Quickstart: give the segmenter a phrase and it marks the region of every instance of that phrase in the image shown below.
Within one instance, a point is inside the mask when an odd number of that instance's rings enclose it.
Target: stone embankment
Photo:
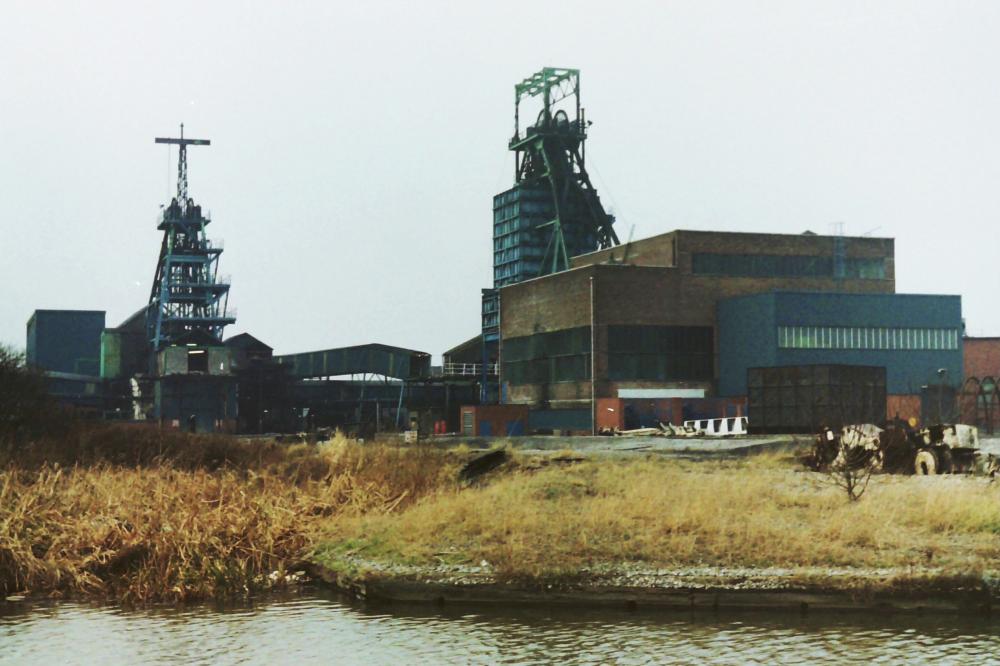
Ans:
[[[338,571],[313,562],[308,568],[313,578],[357,598],[377,602],[566,605],[687,610],[746,610],[928,612],[988,614],[1000,596],[1000,572],[980,577],[951,577],[938,568],[905,569],[885,568],[877,569],[807,567],[797,568],[694,567],[662,570],[638,564],[598,567],[580,570],[576,576],[544,581],[504,580],[484,560],[478,565],[456,565],[418,566],[380,562],[350,557],[338,563]]]

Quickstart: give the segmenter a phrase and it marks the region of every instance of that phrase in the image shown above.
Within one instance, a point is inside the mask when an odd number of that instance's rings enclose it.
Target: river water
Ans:
[[[479,608],[365,605],[313,590],[303,595],[273,597],[257,604],[225,607],[203,606],[133,610],[68,603],[0,603],[0,664],[144,664],[154,662],[222,664],[378,664],[621,663],[825,664],[847,662],[965,664],[1000,663],[1000,619],[944,616],[937,617],[822,614],[799,615],[655,612],[553,608]]]

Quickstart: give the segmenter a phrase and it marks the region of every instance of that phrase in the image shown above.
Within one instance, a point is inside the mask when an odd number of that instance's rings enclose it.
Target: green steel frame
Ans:
[[[605,211],[585,168],[585,147],[587,122],[580,101],[580,70],[546,67],[515,85],[515,131],[508,148],[515,152],[515,181],[522,187],[547,186],[552,200],[552,219],[538,227],[548,235],[539,276],[568,269],[571,256],[620,244],[613,227],[614,217]],[[542,107],[535,124],[521,131],[520,114],[522,100],[541,97]],[[557,109],[556,104],[570,99],[571,119],[564,108]]]

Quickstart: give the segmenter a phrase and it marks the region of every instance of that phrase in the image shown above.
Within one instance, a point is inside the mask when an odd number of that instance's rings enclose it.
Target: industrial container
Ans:
[[[886,372],[885,367],[845,365],[801,365],[747,369],[749,429],[751,433],[816,433],[823,427],[838,429],[846,425],[860,423],[884,424],[886,417]]]

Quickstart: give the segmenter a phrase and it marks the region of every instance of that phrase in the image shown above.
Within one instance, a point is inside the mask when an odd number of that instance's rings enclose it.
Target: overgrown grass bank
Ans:
[[[852,502],[822,474],[803,471],[793,459],[762,455],[741,461],[686,462],[664,458],[603,459],[548,465],[520,456],[468,487],[457,482],[459,466],[472,456],[468,451],[355,444],[341,438],[316,446],[160,433],[156,430],[97,426],[74,431],[61,439],[0,443],[0,594],[82,595],[138,603],[245,594],[267,587],[308,558],[333,569],[357,571],[358,562],[428,566],[489,563],[489,569],[501,579],[538,581],[576,578],[584,571],[642,564],[664,569],[703,566],[750,568],[888,568],[936,572],[940,579],[979,575],[1000,569],[1000,486],[980,477],[876,477],[860,501]]]
[[[705,565],[732,567],[886,567],[936,569],[949,576],[974,575],[997,567],[1000,543],[1000,488],[983,478],[878,476],[860,502],[851,502],[822,475],[798,470],[794,461],[766,455],[740,462],[679,462],[675,460],[589,461],[573,467],[514,472],[479,488],[451,489],[430,495],[397,514],[347,516],[327,524],[327,536],[317,555],[333,567],[347,556],[410,564],[431,564],[487,561],[499,576],[514,579],[550,579],[576,576],[584,568],[639,562],[663,568]]]
[[[159,433],[150,429],[102,428],[73,433],[73,439],[8,446],[6,466],[0,470],[0,594],[83,594],[129,602],[172,601],[246,593],[268,586],[278,577],[270,575],[296,566],[313,544],[319,527],[333,516],[383,514],[402,510],[429,493],[452,485],[458,463],[455,455],[422,449],[364,448],[340,438],[321,445],[294,445]]]

